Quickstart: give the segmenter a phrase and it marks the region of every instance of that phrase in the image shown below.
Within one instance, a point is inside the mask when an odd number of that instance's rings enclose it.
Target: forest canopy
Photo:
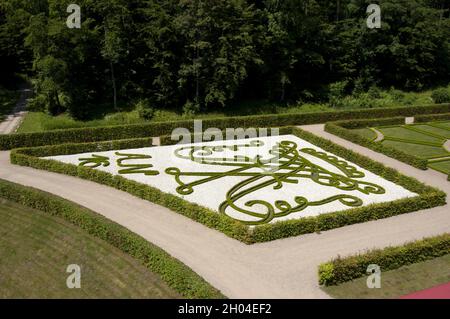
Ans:
[[[329,89],[354,90],[366,90],[373,86],[411,90],[419,90],[448,82],[450,77],[450,1],[444,0],[211,0],[0,0],[0,83],[7,84],[15,73],[27,74],[33,77],[36,95],[32,103],[34,107],[56,115],[67,110],[76,119],[88,118],[91,106],[102,103],[119,104],[143,99],[156,108],[174,108],[190,113],[228,107],[232,103],[249,99],[264,99],[282,102],[299,100],[319,100]],[[381,8],[381,29],[369,29],[366,24],[367,6],[376,2]],[[67,28],[67,5],[75,2],[81,9],[81,28]]]

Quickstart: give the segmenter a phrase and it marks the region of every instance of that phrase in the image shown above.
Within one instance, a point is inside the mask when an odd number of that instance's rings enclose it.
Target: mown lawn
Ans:
[[[429,167],[445,174],[450,174],[450,160],[446,161],[443,161],[434,163],[432,162],[428,164]]]
[[[395,127],[391,127],[383,128],[385,127],[376,128],[386,137],[390,137],[402,139],[412,141],[427,142],[441,144],[446,140],[431,136],[427,135],[399,126]]]
[[[450,254],[427,261],[402,267],[393,271],[382,272],[381,277],[381,289],[371,289],[367,288],[366,277],[361,278],[336,286],[324,287],[323,290],[331,296],[335,298],[398,298],[405,295],[442,284],[450,282]]]
[[[445,138],[450,139],[450,126],[448,130],[425,124],[423,125],[415,125],[415,128],[419,129],[422,131],[438,135],[438,136],[442,136],[442,138]],[[445,122],[443,122],[441,123],[445,125]]]
[[[352,131],[357,134],[365,138],[372,140],[374,140],[377,136],[375,132],[368,128],[364,128],[360,129],[353,129]]]
[[[429,123],[417,124],[410,126],[402,126],[402,125],[387,127],[378,127],[377,129],[383,133],[385,139],[382,142],[383,145],[388,146],[418,157],[429,160],[428,167],[432,169],[436,170],[445,174],[450,174],[450,161],[441,161],[450,157],[450,153],[444,148],[444,143],[450,136],[450,121],[439,121]],[[425,145],[430,143],[435,145]],[[402,139],[397,141],[394,139]]]
[[[181,297],[164,283],[159,276],[151,272],[137,261],[105,242],[89,235],[79,228],[60,219],[22,206],[11,202],[0,199],[0,298],[177,298]],[[69,275],[66,271],[68,264],[78,264],[81,268],[81,289],[67,289],[66,280]]]
[[[437,156],[441,156],[443,157],[448,155],[448,152],[444,148],[436,146],[421,145],[410,143],[399,142],[395,141],[386,140],[382,142],[383,145],[395,148],[406,153],[422,158],[428,158]]]

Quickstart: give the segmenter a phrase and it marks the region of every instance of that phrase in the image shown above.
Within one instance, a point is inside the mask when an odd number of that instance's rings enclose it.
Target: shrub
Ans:
[[[450,103],[450,90],[445,88],[440,88],[433,91],[431,96],[434,102],[438,104],[443,103]]]
[[[0,179],[0,197],[16,202],[22,205],[36,209],[61,218],[81,228],[90,234],[105,241],[141,262],[147,268],[161,277],[167,284],[186,298],[225,298],[222,294],[184,264],[161,249],[125,228],[88,209],[56,196],[39,190],[5,181]]]
[[[147,120],[150,120],[154,118],[155,112],[154,108],[151,105],[150,100],[146,99],[142,99],[144,100],[141,100],[136,103],[136,108],[138,112],[140,118]]]
[[[38,111],[42,112],[46,111],[46,99],[44,95],[38,95],[28,100],[27,106],[27,110],[31,111],[40,112]]]
[[[329,89],[329,102],[330,106],[335,108],[344,106],[343,101],[342,101],[345,96],[345,92],[348,82],[346,81],[340,81],[342,82],[337,82],[330,84]]]
[[[392,88],[391,88],[389,92],[393,101],[397,102],[401,102],[403,101],[405,97],[405,93],[403,91]]]
[[[381,91],[376,85],[373,85],[369,88],[368,92],[368,96],[372,99],[377,99],[381,98]]]
[[[200,111],[200,105],[197,103],[192,102],[188,100],[183,107],[183,115],[186,116],[192,116],[199,113]]]
[[[367,265],[376,264],[384,271],[392,270],[407,265],[428,260],[445,255],[450,254],[450,232],[443,235],[420,240],[401,246],[372,250],[365,253],[344,258],[337,258],[320,265],[318,270],[319,276],[319,284],[328,286],[334,285],[355,279],[366,275]]]

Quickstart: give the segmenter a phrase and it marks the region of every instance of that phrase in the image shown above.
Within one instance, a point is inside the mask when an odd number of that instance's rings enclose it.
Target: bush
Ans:
[[[372,99],[379,99],[383,96],[381,96],[381,91],[377,86],[373,85],[369,88],[368,92],[368,96]]]
[[[198,103],[194,103],[188,100],[183,107],[183,115],[186,116],[192,116],[199,113],[200,111],[200,106]]]
[[[438,104],[443,103],[450,103],[450,90],[445,88],[440,88],[433,91],[431,96],[434,102]]]
[[[391,89],[389,92],[393,101],[397,102],[401,102],[403,101],[405,97],[405,93],[403,91],[392,88]]]
[[[343,101],[344,96],[345,98],[345,92],[348,82],[346,81],[342,81],[340,82],[336,82],[329,85],[329,101],[330,107],[332,107],[336,108],[344,106]]]
[[[392,270],[407,265],[428,260],[445,255],[450,254],[450,234],[448,233],[443,235],[429,238],[409,243],[403,246],[391,247],[369,251],[363,254],[342,258],[337,258],[319,266],[319,284],[328,286],[334,285],[355,279],[366,275],[367,265],[376,264],[384,271]]]
[[[192,203],[188,202],[177,196],[163,192],[156,188],[104,172],[74,165],[38,158],[61,154],[73,154],[83,152],[144,147],[148,145],[150,139],[129,140],[95,143],[69,144],[19,149],[11,151],[11,159],[12,163],[79,177],[125,191],[135,196],[163,206],[214,229],[218,230],[230,237],[249,244],[257,242],[264,242],[319,231],[323,231],[347,225],[369,221],[433,207],[445,204],[446,194],[403,175],[372,160],[298,128],[284,127],[279,129],[281,134],[293,134],[321,148],[356,164],[419,195],[415,197],[361,207],[338,212],[294,220],[282,221],[251,228],[229,217]],[[167,137],[163,137],[164,143],[173,143]]]
[[[154,118],[155,112],[154,108],[151,105],[150,100],[146,99],[143,99],[136,103],[136,108],[138,112],[140,118],[147,120],[150,120]]]
[[[150,243],[140,236],[92,211],[61,198],[39,190],[5,181],[0,179],[0,197],[13,201],[25,206],[33,208],[63,219],[81,228],[90,234],[105,241],[141,262],[147,268],[161,277],[168,285],[186,298],[225,298],[222,294],[189,268],[178,260],[171,256],[160,248]]]
[[[30,111],[39,112],[45,112],[46,110],[46,100],[45,96],[41,95],[38,95],[28,100],[27,106],[27,110]]]

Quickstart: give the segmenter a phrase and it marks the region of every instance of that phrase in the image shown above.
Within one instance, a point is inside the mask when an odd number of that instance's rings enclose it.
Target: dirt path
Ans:
[[[186,264],[229,297],[234,298],[325,298],[329,297],[317,285],[317,265],[338,255],[345,256],[371,248],[402,244],[409,241],[450,231],[450,211],[448,206],[345,227],[324,232],[320,234],[312,234],[248,246],[165,208],[137,198],[112,188],[77,178],[19,166],[11,165],[9,161],[9,152],[0,152],[0,178],[47,191],[85,206],[124,226],[162,248]],[[396,168],[406,174],[440,187],[450,195],[450,184],[445,179],[444,175],[433,171],[419,171],[407,165],[325,133],[321,125],[304,127],[309,131],[325,137],[369,156],[374,159]]]
[[[7,134],[14,133],[20,125],[24,117],[27,112],[25,111],[27,100],[31,95],[32,91],[28,84],[22,85],[20,90],[21,94],[19,100],[13,110],[11,114],[8,115],[4,121],[0,123],[0,134]]]

